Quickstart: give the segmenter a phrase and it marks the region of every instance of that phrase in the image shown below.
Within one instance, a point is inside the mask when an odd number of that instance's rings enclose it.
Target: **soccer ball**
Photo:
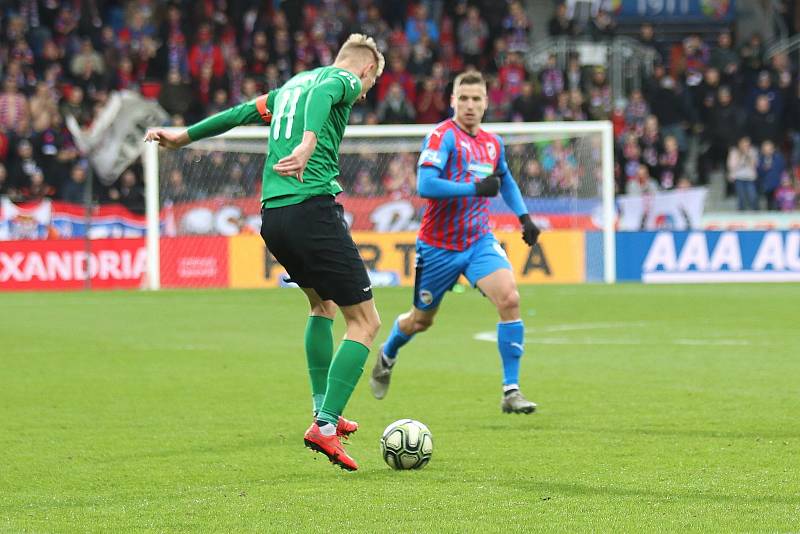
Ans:
[[[432,435],[427,426],[418,421],[410,419],[401,419],[390,424],[384,431],[380,441],[382,455],[384,460],[391,468],[400,470],[415,469],[420,469],[427,465],[432,455],[433,447]]]

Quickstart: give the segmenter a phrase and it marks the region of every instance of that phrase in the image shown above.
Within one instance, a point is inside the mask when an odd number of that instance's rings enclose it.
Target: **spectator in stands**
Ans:
[[[495,76],[487,76],[487,91],[488,105],[485,116],[485,122],[503,122],[508,121],[511,113],[511,102],[508,96],[502,89],[499,79]]]
[[[384,99],[379,103],[376,111],[381,124],[405,124],[413,122],[415,115],[415,110],[411,103],[404,93],[402,87],[399,82],[394,82],[389,88],[388,92]]]
[[[60,108],[61,114],[65,117],[70,115],[74,117],[81,126],[87,125],[90,121],[92,117],[92,111],[88,104],[84,98],[84,90],[79,86],[74,86],[66,93],[66,98],[61,104]]]
[[[767,209],[773,211],[778,209],[777,199],[775,195],[776,191],[780,185],[782,177],[787,174],[785,160],[782,154],[778,151],[776,151],[774,142],[767,140],[762,143],[757,167],[758,181],[758,189],[765,198]]]
[[[758,195],[756,187],[758,156],[758,151],[752,146],[749,136],[742,136],[737,144],[730,149],[727,161],[728,180],[734,183],[738,204],[739,211],[752,210],[758,210]]]
[[[407,71],[404,59],[398,54],[394,54],[389,60],[389,69],[381,77],[377,83],[377,102],[383,101],[389,91],[390,86],[395,83],[400,84],[406,97],[412,102],[416,100],[416,86],[412,75]]]
[[[458,24],[458,40],[460,44],[460,50],[466,65],[471,65],[480,70],[485,66],[484,54],[489,36],[489,28],[486,22],[481,17],[480,12],[477,7],[472,6],[467,9],[467,16]]]
[[[448,107],[443,93],[436,89],[434,80],[427,78],[423,82],[422,89],[417,98],[416,103],[416,122],[422,124],[434,124],[440,122],[445,117]]]
[[[8,131],[19,131],[19,127],[22,122],[29,120],[29,112],[28,103],[24,95],[18,91],[16,81],[8,76],[3,83],[4,90],[0,97],[0,129]]]
[[[438,41],[439,37],[438,27],[435,21],[429,17],[428,8],[425,3],[419,3],[414,9],[414,14],[406,20],[405,34],[409,44],[413,45],[417,43],[421,38],[425,37],[429,38],[432,42]]]
[[[354,195],[361,196],[374,196],[379,193],[377,184],[370,172],[368,168],[362,167],[356,173],[354,183],[351,190]]]
[[[414,193],[414,184],[416,180],[414,161],[410,158],[410,154],[398,154],[390,160],[382,180],[384,194],[388,195],[394,198],[406,198],[410,196]]]
[[[643,132],[645,120],[650,114],[650,108],[641,91],[642,90],[634,90],[631,93],[624,111],[624,115],[626,127],[630,129],[639,135]]]
[[[633,133],[628,133],[624,138],[624,140],[615,158],[618,168],[616,174],[616,190],[618,194],[625,194],[628,182],[636,178],[639,167],[643,165],[641,158],[641,148],[637,136]]]
[[[375,40],[379,50],[388,50],[388,41],[391,31],[387,22],[382,18],[379,6],[371,3],[366,10],[366,19],[361,22],[361,29],[364,34],[371,36]]]
[[[759,95],[756,99],[755,108],[755,112],[751,113],[748,120],[746,129],[753,143],[759,146],[765,141],[770,140],[777,145],[781,140],[781,122],[780,118],[771,108],[771,103],[768,95]]]
[[[84,161],[79,161],[72,166],[68,178],[62,182],[60,198],[66,202],[76,204],[82,204],[85,200],[85,194],[87,182],[87,163]]]
[[[524,166],[522,172],[519,176],[518,180],[520,184],[522,193],[526,196],[531,197],[539,197],[550,194],[547,179],[544,174],[541,164],[534,158],[529,158]]]
[[[521,92],[523,83],[526,79],[526,72],[523,64],[521,55],[515,52],[509,53],[507,63],[500,68],[499,77],[502,87],[512,98],[518,96]]]
[[[645,165],[640,165],[637,169],[634,177],[627,182],[626,194],[636,196],[656,194],[659,190],[657,181],[651,177],[648,167]]]
[[[605,68],[601,66],[597,66],[593,68],[591,76],[587,82],[586,91],[588,95],[589,114],[596,120],[601,120],[607,118],[610,114],[612,107],[612,92],[610,83],[607,76],[607,72]]]
[[[586,83],[583,74],[583,70],[580,64],[580,60],[577,53],[570,53],[568,57],[567,67],[564,76],[565,89],[570,90],[574,89],[583,90]]]
[[[639,146],[641,151],[641,162],[647,166],[651,176],[656,176],[658,172],[658,164],[659,156],[663,150],[663,138],[657,117],[652,114],[645,119],[644,128],[638,139]]]
[[[764,55],[765,51],[761,35],[757,33],[753,33],[747,42],[742,45],[739,50],[740,63],[745,85],[750,84],[755,77],[756,73],[763,69]]]
[[[6,196],[11,197],[15,197],[15,193],[9,183],[7,170],[5,165],[0,161],[0,197]]]
[[[510,47],[513,51],[524,52],[528,50],[529,35],[531,27],[531,23],[523,5],[519,0],[514,0],[509,5],[509,10],[508,14],[502,21],[503,32],[506,36]]]
[[[708,67],[703,75],[703,81],[698,85],[690,89],[690,94],[694,110],[695,130],[699,132],[706,128],[710,121],[712,112],[720,86],[720,75],[718,70],[713,67]]]
[[[671,76],[665,76],[662,80],[659,88],[652,97],[651,104],[652,113],[658,118],[661,131],[664,135],[672,135],[677,139],[681,152],[685,152],[688,148],[688,141],[686,133],[686,129],[689,119],[690,113],[685,101],[682,89]]]
[[[709,66],[715,68],[721,73],[724,83],[729,84],[735,82],[734,78],[737,74],[739,70],[740,57],[732,47],[732,39],[730,31],[722,31],[718,37],[717,45],[710,53],[709,62]]]
[[[556,5],[554,14],[548,23],[548,32],[551,37],[569,37],[575,35],[575,24],[567,15],[567,9],[565,4],[562,2]]]
[[[792,182],[792,177],[788,174],[784,174],[781,180],[781,184],[775,192],[775,201],[777,208],[781,211],[793,211],[796,206],[796,202],[797,192]]]
[[[55,188],[45,181],[44,174],[41,169],[37,167],[34,173],[30,175],[28,183],[23,184],[20,188],[20,192],[23,199],[28,202],[36,202],[51,198],[55,195]]]
[[[648,47],[654,50],[656,54],[656,62],[663,63],[668,57],[663,41],[657,38],[653,24],[649,22],[643,22],[639,28],[639,32],[637,37],[639,41],[643,46]]]
[[[616,31],[616,24],[614,20],[605,9],[600,9],[596,15],[591,19],[589,31],[591,36],[594,41],[604,41],[612,39],[615,35]]]
[[[710,172],[719,168],[725,163],[730,147],[734,145],[740,137],[743,125],[739,108],[734,104],[730,89],[726,86],[721,86],[717,93],[716,103],[710,111],[708,123],[704,126],[703,135],[703,142],[704,148],[701,152],[698,164],[699,184],[708,184]]]
[[[683,62],[685,82],[688,87],[693,87],[698,85],[702,82],[703,73],[707,67],[709,60],[710,53],[708,47],[702,40],[698,34],[692,34],[683,39]]]
[[[41,167],[39,162],[35,159],[32,144],[28,138],[20,138],[16,144],[16,152],[15,156],[12,160],[8,170],[9,176],[9,181],[12,186],[21,191],[25,188],[30,186],[33,175],[41,172]]]
[[[539,73],[539,79],[541,87],[541,92],[545,99],[552,101],[555,99],[557,94],[565,90],[564,72],[557,66],[557,59],[555,54],[550,54],[545,65]]]
[[[175,114],[186,115],[192,107],[193,98],[191,85],[186,81],[182,79],[179,70],[174,69],[169,72],[166,83],[162,88],[158,100],[161,106],[171,115]]]
[[[589,119],[589,112],[582,93],[579,89],[573,89],[568,92],[568,106],[569,110],[567,115],[565,116],[565,120],[574,121],[584,121]]]
[[[567,120],[571,113],[569,105],[569,94],[562,90],[557,96],[554,104],[547,105],[544,110],[544,121],[562,121]]]
[[[189,69],[190,73],[193,78],[199,78],[204,65],[210,65],[213,75],[219,78],[225,74],[225,65],[223,56],[220,47],[212,42],[212,35],[210,26],[207,24],[202,24],[198,30],[196,43],[191,47],[188,58]]]
[[[522,90],[519,96],[514,99],[511,105],[511,120],[515,122],[521,121],[526,122],[533,122],[542,120],[542,111],[544,102],[536,92],[533,82],[524,82],[522,86]]]
[[[169,173],[169,177],[162,194],[165,202],[169,202],[178,203],[196,200],[197,196],[195,192],[188,187],[185,182],[183,172],[179,169],[174,169]]]
[[[219,195],[228,198],[244,198],[248,196],[247,188],[244,182],[244,174],[242,166],[238,163],[234,163],[222,184],[219,190]]]
[[[408,72],[417,78],[421,78],[430,75],[433,67],[434,55],[427,43],[427,40],[422,40],[412,47],[412,53],[407,68]]]
[[[766,96],[770,104],[770,108],[776,115],[781,116],[784,104],[783,100],[785,95],[773,84],[772,74],[767,70],[761,70],[758,74],[756,85],[749,94],[746,106],[748,112],[755,109],[756,101],[759,96]]]
[[[70,62],[70,71],[73,77],[79,78],[87,70],[86,66],[87,62],[91,64],[91,71],[101,76],[105,70],[105,63],[102,57],[93,47],[92,41],[88,38],[84,38],[81,43],[80,52],[73,56]]]
[[[672,135],[664,137],[663,149],[658,158],[658,182],[661,189],[666,190],[670,190],[676,187],[678,181],[683,177],[684,167],[684,159],[680,153],[676,138]]]

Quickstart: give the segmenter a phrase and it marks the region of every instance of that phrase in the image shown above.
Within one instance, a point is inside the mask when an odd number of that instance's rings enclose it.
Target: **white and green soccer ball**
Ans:
[[[400,470],[415,469],[420,469],[427,465],[432,455],[433,449],[432,435],[427,426],[418,421],[410,419],[401,419],[390,424],[385,430],[380,440],[381,452],[384,460],[391,468]]]

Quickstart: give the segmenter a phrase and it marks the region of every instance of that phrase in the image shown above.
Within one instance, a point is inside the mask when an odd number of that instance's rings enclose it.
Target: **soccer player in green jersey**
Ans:
[[[342,189],[337,180],[339,174],[338,151],[353,104],[365,96],[383,70],[384,60],[373,39],[354,33],[344,43],[332,65],[297,74],[281,87],[251,101],[228,109],[178,132],[162,129],[150,130],[145,139],[175,149],[245,124],[270,123],[267,158],[262,178],[262,237],[271,252],[305,293],[311,308],[305,331],[305,347],[311,384],[315,419],[303,438],[307,448],[324,453],[334,464],[348,470],[357,470],[357,464],[343,449],[340,437],[346,437],[357,429],[357,423],[344,419],[341,415],[360,377],[372,343],[381,324],[373,301],[369,277],[335,197]],[[334,355],[332,325],[337,309],[341,310],[346,322],[346,336]]]

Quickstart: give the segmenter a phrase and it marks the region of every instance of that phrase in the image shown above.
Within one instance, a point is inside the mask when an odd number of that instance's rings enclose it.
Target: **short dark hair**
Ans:
[[[453,86],[454,88],[458,87],[462,85],[474,85],[478,84],[482,85],[486,88],[486,82],[483,76],[480,72],[476,71],[468,71],[460,74],[455,78]]]

